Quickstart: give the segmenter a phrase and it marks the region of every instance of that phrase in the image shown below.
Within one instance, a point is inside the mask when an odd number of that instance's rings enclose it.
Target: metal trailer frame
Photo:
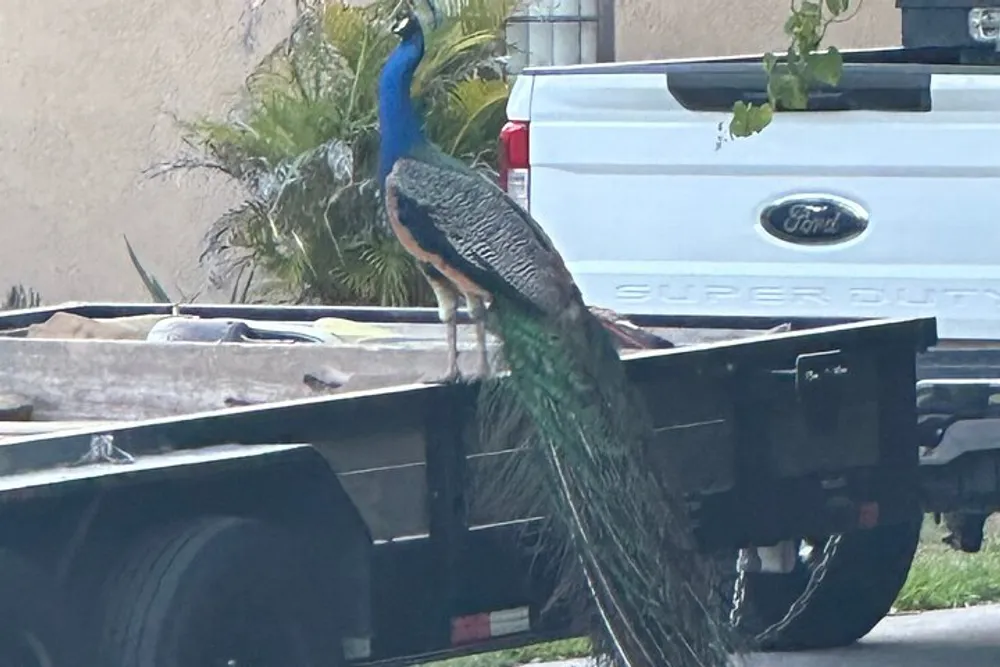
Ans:
[[[422,384],[136,422],[117,428],[90,429],[14,439],[0,445],[0,545],[23,551],[68,582],[94,566],[96,555],[148,523],[218,511],[257,516],[297,526],[330,561],[329,575],[347,659],[354,662],[408,662],[580,634],[585,628],[578,610],[549,603],[555,582],[539,517],[512,516],[490,503],[483,480],[493,477],[504,459],[517,455],[518,443],[485,452],[472,432],[477,385]],[[628,373],[648,402],[659,433],[650,462],[687,496],[700,545],[706,551],[769,543],[804,534],[830,534],[862,529],[911,518],[918,501],[915,355],[937,342],[933,318],[860,322],[719,343],[629,354],[625,361]],[[336,316],[375,321],[436,321],[435,310],[201,306],[176,307],[185,314],[283,320]],[[98,318],[172,311],[169,305],[80,305],[0,314],[0,330],[27,326],[61,310]]]

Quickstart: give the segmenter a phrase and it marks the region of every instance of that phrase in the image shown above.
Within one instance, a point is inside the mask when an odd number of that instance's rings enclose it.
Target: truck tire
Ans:
[[[779,632],[756,647],[762,651],[789,651],[833,648],[849,645],[866,635],[888,612],[905,582],[919,541],[922,516],[917,520],[853,532],[842,536],[840,544],[829,565],[825,578],[806,603],[803,611]],[[747,575],[742,630],[751,638],[781,620],[805,588],[817,560],[810,558],[799,562],[790,574],[772,574],[752,573]],[[821,554],[825,539],[813,546],[813,553]]]
[[[314,667],[336,663],[336,651],[321,644],[329,641],[329,628],[317,628],[309,571],[297,556],[296,542],[276,528],[257,520],[227,517],[198,519],[162,529],[139,539],[117,564],[107,582],[102,608],[103,623],[98,653],[103,667],[212,667],[226,664],[284,667]]]
[[[29,667],[67,667],[72,664],[71,657],[77,655],[79,647],[72,641],[71,624],[67,615],[67,604],[50,578],[15,553],[0,548],[0,665],[15,665]]]

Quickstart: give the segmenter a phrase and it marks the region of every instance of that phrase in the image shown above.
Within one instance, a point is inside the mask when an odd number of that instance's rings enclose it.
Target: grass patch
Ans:
[[[589,640],[584,638],[578,638],[526,646],[521,648],[487,653],[430,663],[423,667],[513,667],[534,662],[549,662],[590,656],[591,648]]]
[[[992,517],[987,523],[986,536],[982,551],[977,554],[966,554],[955,551],[941,542],[946,533],[943,526],[936,526],[931,518],[927,516],[922,530],[921,541],[907,580],[894,606],[895,611],[918,611],[961,607],[1000,601],[1000,517]],[[588,639],[571,639],[431,663],[424,667],[513,667],[530,663],[545,662],[584,657],[590,655],[590,644]]]
[[[953,550],[940,542],[946,533],[942,525],[937,527],[929,517],[924,522],[920,546],[906,582],[894,607],[900,611],[910,611],[953,608],[1000,601],[1000,524],[993,516],[987,523],[986,537],[981,553],[967,554]]]

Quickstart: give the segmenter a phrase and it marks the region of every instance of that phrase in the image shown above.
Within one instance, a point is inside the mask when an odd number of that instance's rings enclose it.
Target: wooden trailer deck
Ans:
[[[110,318],[90,318],[59,311],[43,322],[0,332],[0,438],[214,410],[226,407],[258,404],[431,381],[443,374],[446,357],[444,326],[434,323],[373,323],[326,317],[315,322],[249,322],[264,331],[313,329],[325,342],[288,342],[255,340],[240,342],[151,341],[146,338],[179,319],[168,314]],[[744,330],[649,329],[679,345],[725,340],[764,333]],[[463,373],[472,374],[476,364],[472,326],[459,326],[459,363]],[[490,339],[491,357],[496,364],[498,343]],[[185,316],[185,321],[206,321]]]

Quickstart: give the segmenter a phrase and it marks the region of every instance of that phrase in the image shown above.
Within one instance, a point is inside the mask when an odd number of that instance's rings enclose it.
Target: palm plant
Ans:
[[[0,310],[7,310],[33,308],[41,306],[41,296],[30,287],[26,288],[21,284],[16,284],[9,289],[2,301],[0,301]]]
[[[409,256],[399,246],[386,225],[375,178],[378,140],[376,87],[378,72],[396,41],[387,28],[399,0],[379,0],[361,7],[334,0],[304,7],[290,37],[262,61],[247,80],[241,106],[224,121],[205,119],[183,124],[185,139],[195,153],[164,168],[216,168],[238,182],[246,193],[243,202],[216,221],[207,234],[202,259],[213,285],[232,284],[234,298],[252,292],[258,298],[284,298],[296,301],[394,306],[430,304],[432,297]],[[498,56],[504,52],[503,27],[514,0],[450,0],[438,3],[443,18],[439,28],[429,33],[425,60],[414,81],[414,97],[426,115],[427,135],[447,152],[479,168],[490,169],[510,87]]]

